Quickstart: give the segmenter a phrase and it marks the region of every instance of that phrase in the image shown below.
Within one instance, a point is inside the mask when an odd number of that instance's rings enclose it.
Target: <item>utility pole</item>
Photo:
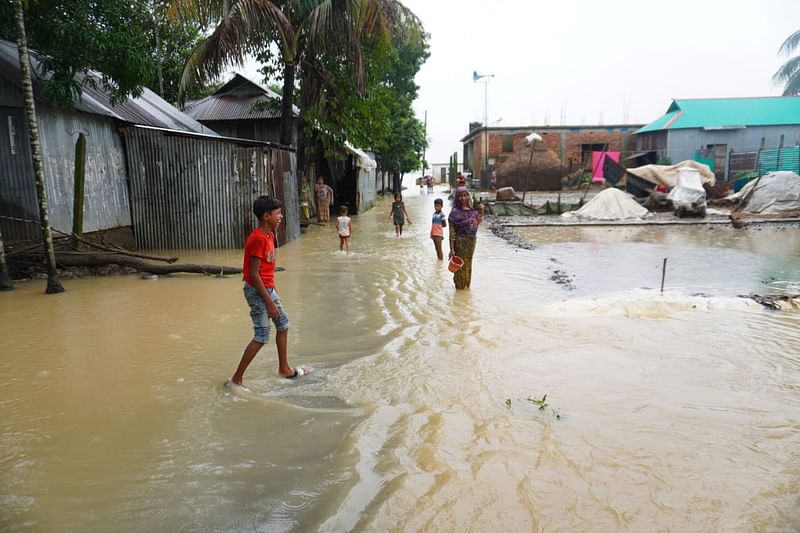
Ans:
[[[486,186],[486,184],[488,173],[488,163],[489,141],[488,134],[489,136],[488,127],[488,78],[484,83],[485,88],[484,107],[484,123],[485,133],[484,138],[485,148],[483,162],[483,169],[481,179],[481,190]]]
[[[489,79],[494,77],[494,74],[485,75],[481,75],[474,71],[473,74],[473,82],[476,82],[481,79],[486,78],[483,83],[485,87],[484,102],[484,118],[483,127],[484,131],[483,140],[484,147],[482,161],[481,188],[488,188],[488,153],[489,149],[488,114],[488,85]]]
[[[425,110],[424,115],[424,141],[421,164],[423,177],[425,176],[425,166],[426,162],[425,159],[426,155],[427,139],[427,110]]]

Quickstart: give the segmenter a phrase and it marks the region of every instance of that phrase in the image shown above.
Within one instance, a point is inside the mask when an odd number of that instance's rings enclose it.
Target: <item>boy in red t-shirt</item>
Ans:
[[[274,276],[276,263],[274,230],[282,222],[282,203],[276,197],[262,196],[254,200],[253,211],[259,222],[258,227],[254,229],[248,237],[245,244],[243,265],[244,295],[250,307],[250,314],[254,329],[254,336],[245,349],[239,364],[229,383],[241,385],[245,371],[263,345],[268,341],[270,327],[267,318],[274,322],[276,327],[276,343],[278,355],[278,375],[291,379],[305,375],[309,371],[301,367],[293,368],[288,365],[287,347],[289,320],[275,289]]]

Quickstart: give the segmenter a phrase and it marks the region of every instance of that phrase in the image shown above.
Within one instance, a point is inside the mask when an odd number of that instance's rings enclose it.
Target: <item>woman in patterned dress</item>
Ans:
[[[450,226],[449,234],[450,250],[449,257],[458,256],[463,260],[464,264],[454,275],[454,282],[456,289],[470,288],[472,259],[475,249],[477,229],[483,219],[483,205],[479,204],[478,209],[472,209],[471,204],[471,198],[469,192],[464,187],[459,187],[456,191],[454,198],[453,207],[448,218]]]

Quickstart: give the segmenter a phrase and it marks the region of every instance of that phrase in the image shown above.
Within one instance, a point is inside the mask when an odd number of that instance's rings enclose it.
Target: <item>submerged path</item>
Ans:
[[[800,487],[800,321],[796,314],[768,312],[737,294],[791,287],[800,281],[800,241],[794,231],[719,233],[716,228],[533,228],[514,230],[533,249],[521,249],[480,229],[471,291],[456,291],[445,265],[437,261],[428,234],[434,196],[413,191],[405,197],[413,223],[398,240],[388,217],[389,201],[353,219],[352,255],[340,254],[335,227],[312,226],[302,238],[279,249],[277,285],[290,317],[290,362],[314,367],[311,376],[295,382],[276,378],[274,345],[267,345],[244,377],[252,393],[235,393],[223,387],[252,332],[239,280],[184,276],[146,280],[132,277],[73,280],[63,295],[44,297],[33,283],[0,297],[1,405],[0,529],[107,531],[177,530],[276,531],[692,530],[797,529],[800,525],[796,502]],[[239,265],[240,250],[195,256],[180,253],[184,260]],[[664,296],[657,291],[664,256],[671,257]]]

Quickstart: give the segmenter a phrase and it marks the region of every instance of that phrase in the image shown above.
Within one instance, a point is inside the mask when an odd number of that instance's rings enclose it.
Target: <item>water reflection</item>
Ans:
[[[784,290],[799,282],[800,241],[796,231],[763,228],[736,232],[725,228],[541,228],[517,230],[538,247],[521,251],[481,230],[470,292],[456,292],[444,265],[436,261],[425,223],[436,195],[405,198],[414,224],[401,239],[394,238],[384,205],[353,219],[352,255],[339,254],[335,228],[312,227],[302,240],[279,249],[278,287],[292,320],[289,343],[291,360],[314,368],[310,378],[296,382],[276,379],[274,347],[264,348],[247,373],[250,394],[222,388],[251,332],[239,280],[184,276],[146,280],[130,277],[71,281],[65,294],[45,297],[35,282],[0,296],[1,429],[0,530],[160,531],[419,530],[791,530],[800,527],[796,501],[800,486],[800,324],[797,314],[767,312],[738,294]],[[239,265],[239,251],[230,251],[183,259]],[[658,293],[663,257],[669,257],[666,294]],[[556,269],[571,277],[572,290],[552,280]],[[546,394],[549,404],[543,411],[526,399]]]

